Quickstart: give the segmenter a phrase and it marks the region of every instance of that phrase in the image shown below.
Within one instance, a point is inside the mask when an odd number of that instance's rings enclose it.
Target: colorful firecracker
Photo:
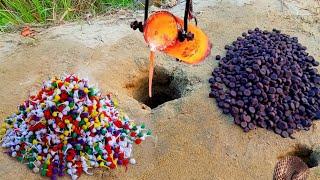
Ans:
[[[26,163],[28,167],[36,173],[55,179],[59,176],[63,176],[66,173],[70,175],[72,179],[76,179],[84,172],[90,175],[89,168],[98,167],[104,167],[108,169],[113,169],[120,165],[127,167],[128,163],[135,164],[135,160],[132,157],[132,147],[133,143],[139,144],[147,137],[151,136],[151,131],[146,129],[144,124],[136,125],[126,115],[122,115],[116,108],[115,102],[111,99],[111,95],[104,97],[93,87],[89,86],[87,80],[80,79],[73,74],[62,79],[56,78],[44,83],[42,88],[36,96],[32,96],[19,107],[18,112],[7,118],[3,124],[0,132],[3,136],[2,141],[2,147],[7,148],[7,153],[11,156],[16,158],[21,162]]]

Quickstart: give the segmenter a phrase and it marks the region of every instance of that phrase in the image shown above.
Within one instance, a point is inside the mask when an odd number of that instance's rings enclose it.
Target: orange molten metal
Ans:
[[[210,54],[212,45],[211,44],[208,38],[204,33],[202,30],[195,26],[190,24],[189,26],[188,24],[188,30],[194,34],[194,39],[189,41],[187,40],[180,42],[178,39],[176,42],[173,46],[169,46],[163,51],[166,53],[171,56],[183,61],[184,62],[190,64],[196,64],[201,62],[202,61]],[[183,25],[183,20],[177,18],[177,22],[181,25],[181,28]]]
[[[154,63],[154,52],[159,51],[163,52],[188,64],[196,64],[204,60],[210,53],[212,45],[207,37],[202,30],[195,26],[190,24],[188,26],[188,31],[194,34],[194,40],[188,40],[186,39],[182,42],[180,42],[178,37],[179,31],[183,31],[184,22],[183,20],[166,11],[158,11],[151,15],[148,19],[145,25],[144,30],[144,37],[149,46],[151,50],[150,59],[149,86],[149,96],[151,97],[152,93],[151,93]]]
[[[177,24],[176,17],[170,13],[165,11],[159,11],[150,16],[147,21],[145,25],[144,32],[144,37],[146,41],[150,46],[151,50],[157,50],[162,51],[169,46],[170,46],[174,45],[177,40],[178,36],[178,32],[179,24]]]

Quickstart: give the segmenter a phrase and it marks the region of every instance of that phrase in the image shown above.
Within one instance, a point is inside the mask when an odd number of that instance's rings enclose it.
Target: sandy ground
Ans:
[[[20,38],[17,34],[0,34],[0,121],[16,110],[16,106],[39,88],[41,82],[55,75],[61,75],[69,73],[75,73],[80,76],[88,78],[92,84],[96,84],[104,93],[111,92],[116,95],[120,102],[120,107],[133,119],[140,122],[145,122],[154,132],[154,139],[150,139],[141,145],[134,147],[134,155],[137,161],[136,165],[130,166],[127,172],[121,168],[111,172],[103,169],[97,169],[94,176],[83,176],[79,179],[207,179],[268,180],[272,179],[273,171],[278,158],[292,152],[299,143],[312,148],[320,145],[320,122],[315,122],[311,130],[307,132],[298,132],[294,134],[295,139],[284,139],[277,135],[264,129],[259,129],[244,134],[240,128],[232,123],[231,117],[223,115],[216,105],[214,100],[208,98],[209,88],[208,80],[212,70],[217,64],[211,55],[204,63],[195,66],[191,66],[179,63],[161,54],[157,54],[155,79],[161,81],[162,77],[169,76],[173,79],[171,85],[182,97],[164,104],[152,110],[138,101],[147,95],[146,87],[148,72],[148,50],[141,34],[132,31],[129,26],[132,17],[142,18],[137,14],[125,14],[121,13],[107,18],[98,18],[92,26],[85,23],[72,23],[44,30],[39,33],[36,40]],[[274,28],[282,29],[285,33],[299,37],[300,42],[308,47],[308,52],[320,61],[320,5],[315,1],[304,1],[300,4],[296,1],[285,1],[284,5],[280,1],[244,0],[217,1],[213,0],[201,1],[197,0],[195,6],[198,12],[199,26],[206,32],[213,43],[212,55],[225,53],[223,46],[232,42],[244,31],[257,27],[270,30]],[[1,153],[0,158],[0,179],[41,179],[40,175],[34,174],[23,165]],[[320,167],[311,168],[311,179],[320,179]],[[182,15],[183,6],[179,5],[171,10],[176,13]]]

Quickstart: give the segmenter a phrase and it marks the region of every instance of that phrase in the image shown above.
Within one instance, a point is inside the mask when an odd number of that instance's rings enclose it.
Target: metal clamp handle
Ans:
[[[144,19],[144,23],[140,21],[139,23],[137,20],[131,23],[130,26],[133,30],[135,30],[139,29],[140,32],[143,32],[144,28],[144,25],[148,18],[148,14],[149,0],[146,0],[145,3],[145,12]]]

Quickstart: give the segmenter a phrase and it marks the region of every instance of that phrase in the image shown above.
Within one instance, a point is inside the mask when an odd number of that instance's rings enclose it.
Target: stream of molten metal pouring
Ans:
[[[149,96],[151,99],[152,95],[152,84],[154,71],[154,67],[155,61],[154,63],[155,59],[154,61],[155,52],[151,50],[150,52],[150,56],[149,58],[150,62],[149,67]]]

